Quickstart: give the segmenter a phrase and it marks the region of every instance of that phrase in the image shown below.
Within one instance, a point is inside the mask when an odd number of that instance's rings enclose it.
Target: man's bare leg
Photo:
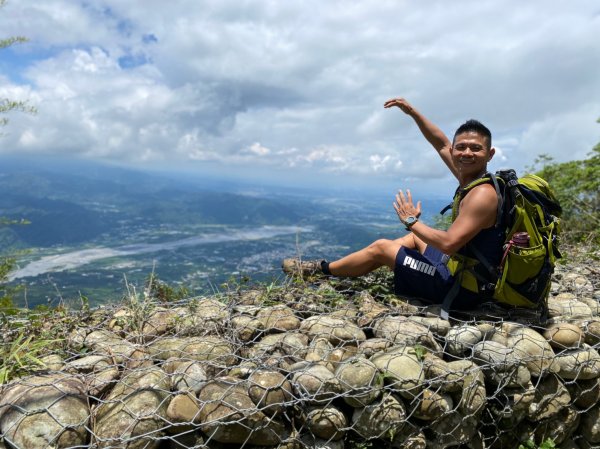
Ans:
[[[369,246],[340,259],[329,263],[329,270],[332,275],[342,277],[354,277],[364,275],[373,271],[383,266],[387,266],[391,269],[394,269],[396,257],[401,246],[423,252],[426,246],[426,244],[411,233],[407,235],[395,240],[389,240],[383,239],[375,241]]]
[[[424,254],[427,244],[420,239],[416,236],[411,233],[403,237],[393,241],[398,242],[404,247],[417,250],[420,254]],[[411,244],[409,245],[403,244],[404,240],[408,237],[412,238],[411,239]]]

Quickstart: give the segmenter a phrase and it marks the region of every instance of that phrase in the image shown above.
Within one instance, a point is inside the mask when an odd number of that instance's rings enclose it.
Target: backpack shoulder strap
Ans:
[[[489,172],[490,180],[491,180],[496,192],[498,202],[497,204],[497,208],[496,227],[500,227],[503,222],[504,201],[504,197],[503,192],[500,188],[499,181],[503,182],[502,178],[498,178],[495,174]]]
[[[441,214],[439,215],[443,215],[449,210],[453,210],[454,202],[455,198],[456,198],[460,191],[460,187],[457,187],[453,196],[453,202],[452,202],[447,205],[439,212]]]

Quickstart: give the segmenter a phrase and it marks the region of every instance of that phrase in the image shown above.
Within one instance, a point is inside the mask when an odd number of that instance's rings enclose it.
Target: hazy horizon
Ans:
[[[391,199],[399,188],[408,189],[428,197],[445,198],[451,196],[457,186],[457,180],[450,176],[428,181],[415,179],[403,182],[402,178],[392,179],[385,177],[372,176],[368,178],[352,179],[352,184],[332,176],[309,183],[305,180],[311,173],[301,173],[294,177],[283,175],[266,176],[255,171],[242,172],[222,170],[218,171],[204,170],[193,168],[179,170],[167,167],[153,167],[121,163],[114,161],[91,160],[59,155],[34,155],[0,154],[0,164],[4,164],[3,172],[7,164],[23,169],[38,168],[59,173],[72,171],[77,174],[82,170],[115,170],[159,177],[176,182],[186,181],[195,182],[207,181],[214,188],[221,186],[227,190],[229,186],[239,184],[249,188],[263,188],[274,189],[279,188],[304,190],[312,192],[320,192],[325,196],[347,196],[357,192],[373,195],[389,195]]]

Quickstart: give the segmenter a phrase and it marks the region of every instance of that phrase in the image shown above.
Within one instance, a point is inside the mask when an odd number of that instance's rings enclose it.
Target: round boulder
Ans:
[[[594,317],[596,317],[600,315],[600,302],[596,299],[589,297],[583,297],[578,299],[582,302],[589,306],[590,308]]]
[[[219,325],[223,325],[229,314],[228,306],[225,304],[215,299],[209,298],[205,298],[197,301],[194,305],[194,315],[202,320],[203,324],[213,323]]]
[[[315,364],[309,364],[300,367],[293,373],[292,384],[298,398],[311,403],[317,403],[329,401],[341,393],[342,389],[340,382],[333,373],[323,365]]]
[[[303,359],[306,355],[309,338],[307,336],[298,332],[287,332],[267,335],[253,345],[249,354],[253,358],[263,358],[278,352],[282,352],[288,356],[293,360],[298,361]]]
[[[201,362],[195,361],[181,361],[180,363],[176,363],[171,375],[171,382],[174,390],[198,393],[208,380],[208,376],[204,367]]]
[[[449,321],[438,317],[411,316],[410,320],[414,322],[422,325],[428,328],[434,335],[443,336],[447,335],[451,327]]]
[[[573,319],[590,319],[593,315],[589,306],[575,299],[561,299],[559,294],[555,297],[549,297],[547,302],[548,306],[548,314],[550,318]]]
[[[584,347],[580,349],[569,351],[564,351],[558,354],[555,359],[560,368],[558,375],[564,379],[592,379],[600,377],[600,356],[596,350],[590,347]]]
[[[331,353],[334,349],[333,345],[330,343],[328,338],[321,337],[317,337],[312,340],[306,353],[305,360],[311,362],[320,362],[327,361]]]
[[[405,345],[410,346],[414,346],[418,344],[425,346],[436,352],[441,352],[441,348],[427,326],[423,325],[409,317],[399,316],[386,316],[376,320],[373,325],[373,332],[376,337],[388,339],[398,346]]]
[[[239,379],[228,377],[221,377],[213,380],[206,384],[199,393],[198,398],[201,404],[199,415],[202,431],[211,439],[220,443],[233,444],[276,445],[287,437],[284,425],[278,421],[268,417],[257,408],[248,395],[246,387]]]
[[[347,424],[347,420],[343,412],[333,406],[328,406],[324,408],[313,408],[308,411],[305,421],[308,428],[312,434],[321,439],[337,441],[343,438],[346,432]]]
[[[428,353],[424,355],[423,364],[425,370],[425,374],[429,387],[438,390],[449,392],[459,391],[462,387],[464,377],[464,373],[462,369],[452,368],[449,364],[438,356]]]
[[[236,361],[233,348],[226,340],[213,336],[206,336],[204,337],[172,337],[159,339],[151,343],[148,348],[148,351],[155,360],[164,361],[170,358],[175,358],[183,360],[194,360],[204,362],[211,362],[211,364],[227,366],[233,365]]]
[[[438,392],[428,389],[424,389],[417,399],[409,415],[422,420],[431,421],[439,418],[453,409],[453,399],[447,394]]]
[[[43,364],[44,369],[51,371],[58,371],[64,368],[64,362],[63,358],[59,355],[55,354],[51,354],[40,358],[40,360]]]
[[[584,328],[585,342],[590,345],[596,345],[600,343],[600,320],[595,319],[595,320],[590,321],[586,324]]]
[[[78,373],[83,375],[85,385],[90,396],[97,397],[111,387],[120,374],[118,367],[111,363],[111,359],[102,355],[91,355],[76,359],[71,361],[65,365],[65,371],[72,373]]]
[[[449,330],[446,336],[446,349],[451,354],[459,357],[464,356],[465,352],[469,350],[483,338],[481,330],[474,326],[470,325],[463,325],[454,327]]]
[[[86,388],[82,381],[74,376],[62,374],[52,374],[19,379],[10,384],[3,386],[2,395],[0,399],[0,433],[17,448],[37,448],[48,447],[59,448],[82,447],[86,445],[89,437],[86,429],[89,425],[90,411],[86,394]]]
[[[260,411],[268,415],[271,415],[283,412],[287,404],[292,398],[292,385],[283,374],[276,371],[255,371],[248,377],[248,392],[249,396]]]
[[[555,375],[550,375],[540,380],[536,387],[534,395],[534,400],[529,407],[528,417],[533,421],[537,421],[552,417],[570,404],[571,398],[567,389],[561,381]]]
[[[128,449],[157,448],[163,434],[170,384],[168,375],[162,370],[157,367],[152,367],[129,372],[124,374],[122,378],[94,412],[94,433],[99,448],[106,448],[121,444],[123,440],[129,440]]]
[[[103,354],[115,359],[116,363],[123,363],[127,361],[136,348],[132,343],[122,339],[116,334],[105,329],[95,330],[89,333],[89,329],[76,329],[70,335],[69,339],[72,346],[79,347],[86,347],[92,350],[98,354]]]
[[[558,323],[550,326],[544,331],[544,336],[553,347],[558,349],[579,348],[583,342],[585,337],[583,332],[580,327],[574,324],[566,323]]]
[[[142,341],[147,342],[151,341],[161,335],[165,334],[169,329],[174,327],[174,323],[176,322],[178,317],[177,313],[173,310],[161,308],[156,308],[149,315],[145,321],[141,331],[141,337]]]
[[[358,325],[362,327],[369,327],[377,317],[389,313],[390,309],[374,299],[368,292],[363,292],[358,296],[357,301],[359,304],[359,316],[357,322]]]
[[[530,328],[522,326],[511,329],[507,332],[507,339],[508,347],[514,348],[515,356],[525,365],[532,375],[538,377],[547,371],[552,372],[558,371],[558,367],[554,360],[555,354],[546,338],[534,330]]]
[[[352,420],[352,428],[356,432],[363,438],[367,439],[388,437],[398,434],[402,429],[407,421],[406,410],[403,402],[391,394],[388,393],[383,396],[381,400],[367,406],[368,407],[354,409]]]
[[[515,350],[500,343],[493,341],[483,341],[473,345],[473,361],[484,368],[502,372],[505,372],[514,368],[519,365],[520,361],[515,354]]]
[[[257,317],[263,324],[266,331],[269,332],[283,332],[295,330],[300,327],[300,321],[292,309],[284,305],[279,305],[264,308],[258,312]]]
[[[348,344],[356,346],[366,340],[366,335],[357,325],[346,319],[342,318],[325,315],[318,315],[305,319],[300,326],[300,330],[307,334],[312,338],[321,337],[327,338],[333,345],[344,344]]]
[[[374,363],[364,358],[357,357],[346,360],[339,365],[335,373],[340,382],[344,394],[343,397],[345,402],[352,407],[363,407],[371,403],[380,396],[383,385],[383,377]]]
[[[425,377],[425,372],[422,361],[413,347],[396,347],[386,352],[376,354],[370,359],[384,375],[385,382],[389,384],[391,388],[403,396],[410,399],[418,395],[422,388]]]
[[[569,272],[564,274],[562,280],[562,284],[575,292],[580,293],[593,293],[594,287],[592,283],[587,276],[581,274],[576,272]]]
[[[327,359],[327,361],[333,366],[334,370],[343,362],[358,355],[358,348],[355,346],[344,346],[333,349],[330,353]]]
[[[434,443],[430,447],[438,449],[454,446],[459,446],[470,442],[477,434],[478,417],[471,415],[465,416],[457,410],[453,410],[446,414],[438,420],[432,422],[430,429],[435,436]]]
[[[481,367],[486,378],[490,383],[511,388],[527,385],[531,378],[531,374],[527,368],[519,358],[516,350],[495,341],[482,341],[473,346],[473,361]]]
[[[368,358],[372,357],[375,354],[386,350],[393,346],[393,343],[389,340],[385,338],[370,338],[360,344],[358,348],[359,354],[362,354]]]
[[[264,331],[264,322],[252,316],[246,315],[235,315],[230,322],[231,326],[237,338],[243,342],[249,342],[253,340],[258,333]]]
[[[200,403],[194,395],[189,393],[182,393],[174,396],[170,401],[166,411],[166,415],[170,422],[177,424],[176,428],[179,430],[189,430],[192,424],[199,422],[200,408]],[[187,425],[186,428],[182,428],[183,425]]]

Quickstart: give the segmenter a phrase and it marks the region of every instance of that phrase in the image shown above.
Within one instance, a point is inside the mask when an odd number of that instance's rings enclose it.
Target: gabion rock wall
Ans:
[[[276,290],[260,289],[194,300],[164,308],[150,303],[98,309],[68,335],[64,351],[45,355],[45,369],[0,386],[0,447],[31,449],[44,448],[363,448],[370,447],[417,448],[514,448],[529,440],[539,443],[549,438],[562,448],[600,447],[600,293],[583,271],[559,274],[549,302],[550,320],[543,323],[483,310],[442,321],[434,309],[400,301],[392,306],[375,300],[367,291],[345,291],[326,282],[319,285],[289,285]]]

